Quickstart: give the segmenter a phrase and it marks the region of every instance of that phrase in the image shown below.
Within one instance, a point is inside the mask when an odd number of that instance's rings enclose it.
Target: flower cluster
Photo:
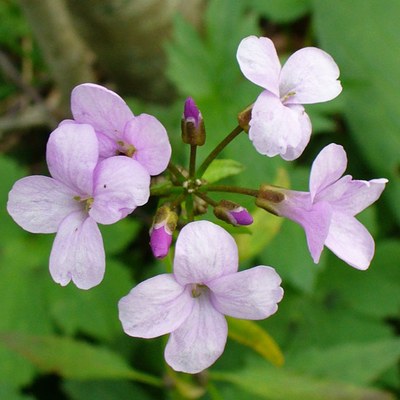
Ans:
[[[55,282],[65,285],[72,280],[80,289],[88,289],[100,283],[105,271],[105,256],[101,234],[97,224],[112,224],[126,217],[148,201],[150,195],[160,196],[160,205],[149,228],[151,250],[156,258],[166,258],[177,235],[172,271],[141,282],[119,301],[119,316],[124,330],[129,336],[149,338],[170,334],[165,351],[166,362],[175,370],[195,374],[211,366],[223,352],[227,338],[227,324],[225,316],[254,320],[264,319],[275,313],[283,295],[280,277],[272,267],[262,265],[238,272],[238,249],[232,236],[220,226],[200,217],[211,206],[216,218],[234,226],[248,225],[254,222],[250,212],[238,203],[225,199],[216,201],[209,197],[209,192],[238,193],[255,197],[255,206],[299,223],[305,230],[308,246],[313,259],[317,263],[325,246],[350,265],[359,269],[367,269],[374,254],[374,239],[355,216],[379,198],[386,185],[387,179],[354,180],[348,174],[342,177],[347,165],[346,153],[341,145],[330,144],[321,151],[312,165],[308,193],[277,187],[264,183],[257,189],[211,184],[203,177],[211,163],[228,144],[245,129],[258,153],[271,157],[279,154],[286,161],[300,157],[310,139],[312,127],[303,105],[331,100],[340,94],[339,70],[331,56],[317,48],[304,48],[293,54],[282,68],[272,40],[250,36],[240,43],[236,58],[245,77],[264,89],[251,107],[239,114],[239,125],[221,141],[200,166],[196,167],[196,150],[206,142],[206,132],[203,117],[192,98],[186,99],[181,125],[183,143],[190,145],[190,161],[187,169],[171,163],[171,148],[166,130],[156,118],[148,114],[134,115],[121,97],[104,87],[90,83],[79,85],[72,91],[71,102],[72,119],[62,121],[48,139],[46,157],[50,176],[30,176],[17,181],[10,192],[7,208],[9,213],[22,228],[32,233],[56,233],[50,256],[50,272]],[[161,184],[150,179],[169,169]]]

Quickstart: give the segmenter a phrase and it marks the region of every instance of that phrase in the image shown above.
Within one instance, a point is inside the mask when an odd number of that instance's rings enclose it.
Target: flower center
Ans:
[[[198,297],[203,293],[207,291],[208,291],[208,287],[206,285],[200,284],[192,284],[191,290],[191,294],[193,298],[197,298]]]
[[[130,144],[126,144],[125,142],[121,141],[117,141],[117,143],[119,146],[119,151],[129,157],[132,157],[136,151],[136,149],[134,145]]]
[[[292,97],[297,94],[296,93],[295,91],[291,91],[287,93],[281,98],[281,102],[283,103],[291,97]]]
[[[94,199],[93,197],[83,198],[79,196],[74,196],[73,199],[79,202],[84,203],[84,209],[87,213],[90,210],[92,205],[94,201]]]

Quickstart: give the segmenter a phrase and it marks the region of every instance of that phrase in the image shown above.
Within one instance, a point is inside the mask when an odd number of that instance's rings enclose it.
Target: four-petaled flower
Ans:
[[[281,279],[272,267],[258,266],[238,273],[238,253],[235,241],[224,229],[208,221],[198,221],[187,224],[179,234],[176,245],[173,274],[163,274],[149,279],[139,284],[119,302],[119,315],[125,332],[133,337],[152,338],[171,333],[165,351],[165,359],[174,370],[190,373],[197,373],[212,365],[223,352],[227,338],[227,324],[224,314],[236,318],[257,320],[266,318],[276,312],[278,302],[282,299],[283,291],[280,285]]]
[[[88,83],[76,86],[73,90],[71,96],[71,110],[76,123],[90,124],[96,132],[99,141],[100,157],[105,158],[121,154],[131,157],[144,166],[150,175],[158,175],[167,168],[171,155],[171,148],[166,130],[162,124],[153,116],[146,114],[134,115],[125,102],[119,95],[108,89],[99,85]],[[74,121],[68,120],[63,123],[71,123]]]
[[[296,222],[304,228],[307,238],[308,246],[314,262],[318,263],[324,245],[348,264],[363,271],[368,268],[374,253],[374,240],[368,231],[354,216],[359,213],[378,199],[385,187],[387,179],[374,179],[369,181],[355,180],[349,175],[342,176],[347,166],[347,159],[346,154],[342,146],[335,144],[330,144],[321,151],[314,161],[311,170],[309,185],[309,192],[302,192],[264,186],[260,191],[260,198],[256,201],[258,205]]]
[[[148,202],[150,179],[149,174],[136,160],[123,156],[114,156],[98,162],[99,156],[98,142],[94,129],[88,124],[63,124],[51,133],[47,146],[46,158],[51,177],[37,175],[26,177],[16,182],[9,194],[7,209],[12,218],[24,229],[33,233],[57,233],[50,256],[50,272],[54,280],[62,285],[68,284],[72,280],[80,289],[88,289],[100,283],[103,277],[105,268],[105,256],[101,234],[97,224],[112,224],[125,217],[137,207]]]
[[[341,83],[336,79],[340,76],[338,67],[330,55],[319,49],[312,47],[303,48],[291,55],[282,68],[276,50],[272,41],[265,37],[250,36],[242,40],[237,51],[237,58],[242,72],[247,79],[265,89],[258,97],[253,105],[249,133],[249,137],[258,152],[271,157],[279,154],[284,160],[293,160],[299,157],[308,143],[311,135],[311,122],[302,105],[323,102],[333,99],[342,91]]]

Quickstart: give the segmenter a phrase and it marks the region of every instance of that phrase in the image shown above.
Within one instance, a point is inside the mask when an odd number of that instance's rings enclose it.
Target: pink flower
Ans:
[[[276,312],[278,302],[282,299],[283,291],[280,285],[281,279],[272,267],[259,266],[238,273],[238,252],[234,239],[222,228],[208,221],[198,221],[189,224],[183,228],[178,237],[176,245],[173,274],[163,274],[144,281],[134,288],[119,303],[119,316],[125,332],[130,336],[146,338],[152,338],[171,333],[165,351],[166,362],[175,370],[190,373],[197,373],[212,365],[223,352],[227,338],[227,324],[224,314],[237,318],[258,320],[266,318]]]
[[[64,286],[72,280],[80,289],[88,289],[100,283],[103,277],[105,268],[105,257],[102,239],[97,223],[104,224],[112,224],[125,217],[137,207],[148,202],[150,178],[148,172],[135,160],[122,156],[111,157],[98,163],[99,154],[98,143],[95,132],[89,124],[64,124],[51,133],[47,146],[47,164],[52,177],[42,176],[30,176],[17,181],[10,192],[7,207],[10,216],[24,229],[33,233],[57,233],[50,256],[50,272],[54,280]]]
[[[253,106],[249,132],[249,137],[258,152],[271,157],[279,154],[284,160],[293,160],[299,157],[308,143],[311,135],[311,123],[302,105],[328,101],[338,96],[342,89],[341,84],[337,79],[339,75],[339,70],[332,57],[320,49],[309,47],[299,50],[290,57],[282,68],[272,41],[265,37],[250,36],[242,40],[237,51],[237,58],[242,72],[247,79],[265,89],[259,96]]]
[[[258,205],[281,216],[287,217],[300,224],[305,230],[308,246],[315,263],[319,261],[324,245],[348,264],[363,271],[368,268],[374,254],[374,240],[368,231],[354,216],[359,213],[378,199],[385,187],[388,179],[374,179],[369,181],[355,180],[349,175],[342,176],[347,166],[347,158],[343,147],[335,144],[330,144],[321,151],[314,161],[311,170],[309,186],[311,192],[302,192],[270,187],[261,189],[260,197],[257,201]]]
[[[121,153],[133,158],[146,168],[150,175],[158,175],[167,168],[171,155],[171,148],[166,130],[162,124],[153,116],[146,114],[135,116],[121,97],[110,90],[95,84],[85,83],[74,88],[71,95],[71,108],[74,119],[76,123],[90,124],[95,130],[99,140],[101,158],[111,157]]]

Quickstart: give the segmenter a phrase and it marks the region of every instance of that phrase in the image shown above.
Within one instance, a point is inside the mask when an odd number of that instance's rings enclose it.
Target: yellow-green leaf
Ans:
[[[205,172],[202,177],[208,183],[213,183],[228,177],[236,175],[240,173],[244,170],[244,166],[240,163],[234,160],[226,159],[215,159],[209,166]]]
[[[283,365],[284,361],[284,357],[278,345],[272,337],[261,327],[256,323],[252,321],[236,319],[236,318],[227,317],[230,338],[244,345],[249,347],[274,365],[279,366]]]

